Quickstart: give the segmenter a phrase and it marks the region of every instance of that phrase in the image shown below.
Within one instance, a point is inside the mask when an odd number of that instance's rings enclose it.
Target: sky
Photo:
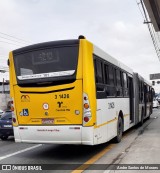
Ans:
[[[0,66],[6,66],[6,62],[9,52],[15,49],[36,43],[49,41],[69,39],[77,39],[79,35],[84,35],[87,39],[106,52],[123,63],[128,66],[148,80],[149,80],[149,74],[160,73],[160,62],[156,54],[147,25],[143,24],[144,20],[135,0],[68,0],[1,0],[0,3]],[[17,41],[14,37],[9,37],[3,34],[5,34],[19,38]],[[2,37],[8,38],[8,40],[3,38]]]

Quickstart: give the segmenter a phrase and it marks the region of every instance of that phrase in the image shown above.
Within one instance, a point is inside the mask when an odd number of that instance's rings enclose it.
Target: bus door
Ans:
[[[133,83],[133,78],[129,76],[129,98],[130,112],[130,123],[133,123],[134,121],[134,96]]]

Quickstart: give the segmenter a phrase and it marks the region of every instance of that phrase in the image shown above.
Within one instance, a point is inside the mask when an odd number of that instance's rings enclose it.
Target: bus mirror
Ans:
[[[8,58],[7,63],[7,65],[10,66],[10,62]]]

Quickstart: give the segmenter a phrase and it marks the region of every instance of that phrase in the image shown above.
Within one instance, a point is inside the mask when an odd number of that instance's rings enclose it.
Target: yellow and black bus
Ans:
[[[97,47],[80,35],[79,39],[55,41],[37,44],[18,49],[11,52],[8,61],[10,72],[10,91],[14,109],[13,114],[13,121],[15,140],[16,142],[39,143],[75,144],[94,145],[106,142],[113,138],[119,143],[123,132],[138,123],[143,124],[143,120],[151,115],[152,111],[152,90],[151,85],[147,82],[139,75],[135,73],[129,68]]]

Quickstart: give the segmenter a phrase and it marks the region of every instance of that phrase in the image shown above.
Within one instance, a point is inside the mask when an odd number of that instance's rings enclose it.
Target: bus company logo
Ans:
[[[8,170],[12,170],[11,167],[11,165],[2,165],[2,170],[6,170],[4,171]]]
[[[64,102],[57,102],[59,108],[61,108],[63,103]]]
[[[21,102],[30,102],[30,97],[27,95],[22,95],[21,98]]]

